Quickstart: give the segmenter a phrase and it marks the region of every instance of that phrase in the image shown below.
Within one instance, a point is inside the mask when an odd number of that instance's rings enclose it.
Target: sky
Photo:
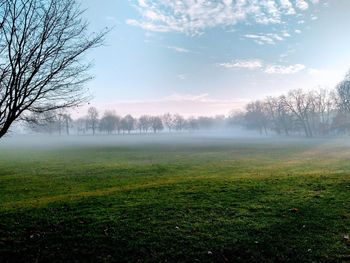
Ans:
[[[104,46],[90,52],[87,59],[92,60],[94,65],[91,71],[94,79],[86,85],[93,97],[89,105],[81,108],[77,114],[84,114],[87,106],[94,106],[102,110],[112,110],[121,115],[130,114],[137,116],[148,114],[156,115],[171,112],[190,116],[227,114],[242,109],[246,103],[252,100],[283,94],[292,89],[300,89],[311,90],[319,87],[331,89],[341,80],[350,67],[350,30],[350,0],[81,0],[83,7],[87,9],[85,15],[90,24],[90,31],[97,31],[106,27],[111,28]]]

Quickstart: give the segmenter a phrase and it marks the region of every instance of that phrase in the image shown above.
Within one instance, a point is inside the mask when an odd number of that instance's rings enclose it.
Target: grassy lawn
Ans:
[[[42,140],[36,143],[29,139],[20,148],[17,143],[24,139],[10,138],[0,144],[0,262],[69,262],[73,261],[96,262],[341,262],[350,261],[350,242],[347,237],[350,233],[350,143],[340,140],[309,140],[305,141],[294,139],[280,141],[205,137],[125,136],[121,137],[99,137],[92,142],[92,138],[54,138],[55,142],[47,146]]]

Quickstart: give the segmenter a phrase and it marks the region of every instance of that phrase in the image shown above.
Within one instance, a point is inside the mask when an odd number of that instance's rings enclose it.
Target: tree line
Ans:
[[[253,101],[247,104],[242,112],[233,112],[228,116],[220,115],[213,117],[204,116],[186,118],[179,114],[166,114],[158,116],[144,115],[137,118],[129,114],[125,116],[119,116],[113,111],[106,111],[101,115],[97,108],[90,107],[85,116],[75,119],[64,109],[60,109],[32,115],[27,126],[31,131],[42,133],[57,134],[70,134],[72,130],[77,135],[90,134],[103,134],[158,133],[164,131],[173,132],[215,130],[231,129],[237,127],[255,131],[263,135],[273,134],[287,136],[304,136],[308,137],[333,136],[350,133],[350,73],[332,90],[321,89],[309,91],[299,89],[290,91],[286,94],[275,97],[267,97],[266,99]]]
[[[105,111],[102,116],[96,107],[90,107],[85,116],[73,119],[69,113],[63,110],[52,111],[31,116],[31,121],[27,123],[27,128],[32,131],[37,133],[58,134],[64,134],[68,135],[73,133],[78,135],[115,134],[128,134],[135,133],[140,134],[166,132],[178,132],[203,130],[223,129],[229,127],[230,118],[220,115],[213,117],[192,117],[186,118],[179,114],[172,114],[168,113],[160,116],[144,115],[137,118],[129,114],[125,116],[120,116],[111,110]]]
[[[320,136],[326,136],[346,134],[350,131],[350,73],[332,90],[321,89],[309,91],[297,90],[290,90],[287,94],[276,97],[268,97],[263,100],[257,100],[247,104],[244,112],[240,113],[235,116],[237,122],[249,129],[255,130],[262,134],[266,134],[271,133],[288,136],[293,135],[302,135],[307,137]]]

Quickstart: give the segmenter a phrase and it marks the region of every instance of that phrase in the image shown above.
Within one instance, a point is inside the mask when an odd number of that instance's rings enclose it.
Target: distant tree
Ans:
[[[263,132],[267,133],[267,125],[268,117],[267,115],[265,106],[263,102],[258,100],[259,101],[252,102],[247,104],[246,108],[245,121],[246,119],[247,128],[253,129],[257,129],[260,133],[261,135]]]
[[[91,65],[83,62],[84,55],[91,49],[100,46],[106,33],[90,34],[88,30],[88,25],[83,18],[83,13],[77,0],[0,0],[0,138],[6,133],[14,122],[19,119],[27,119],[30,113],[41,113],[61,108],[73,107],[79,105],[87,99],[84,84],[91,78],[86,74]]]
[[[94,136],[95,134],[95,132],[98,126],[98,121],[99,121],[98,117],[99,115],[98,110],[94,107],[90,107],[88,110],[87,120],[87,124],[90,129],[92,130],[93,134]]]
[[[117,125],[119,121],[119,119],[113,111],[106,111],[101,119],[99,123],[100,130],[103,131],[107,132],[109,134],[113,133],[117,128]]]
[[[60,135],[62,134],[62,130],[65,129],[66,135],[69,135],[69,129],[71,125],[72,121],[71,115],[67,113],[65,109],[59,109],[53,112],[57,115],[56,116],[57,122],[59,134]]]
[[[198,118],[198,122],[199,128],[203,130],[207,130],[212,129],[214,125],[214,121],[211,117],[201,116],[199,117]]]
[[[311,125],[314,134],[321,135],[325,135],[329,133],[332,125],[336,110],[336,97],[334,93],[324,89],[320,89],[314,91],[310,93],[312,103],[311,110]]]
[[[87,119],[85,117],[81,117],[73,121],[75,127],[77,132],[77,134],[82,134],[80,133],[84,134],[86,133]]]
[[[340,111],[344,113],[350,113],[350,71],[346,76],[343,81],[342,81],[337,85],[336,90],[338,97],[338,102],[337,100],[338,106]]]
[[[162,117],[163,122],[166,127],[167,127],[169,132],[171,132],[171,131],[174,127],[174,118],[172,114],[168,113],[166,115],[165,113]]]
[[[190,117],[187,122],[188,124],[188,129],[192,131],[198,130],[200,128],[199,121],[199,120],[193,117]]]
[[[139,133],[142,134],[142,126],[139,120],[140,119],[135,119],[135,129],[139,130]]]
[[[138,120],[138,127],[140,131],[140,134],[143,130],[143,132],[147,133],[148,131],[151,127],[151,117],[147,115],[142,115]]]
[[[288,93],[288,96],[284,97],[283,98],[283,102],[285,107],[292,112],[292,113],[296,118],[299,123],[302,127],[306,136],[312,138],[313,134],[310,123],[310,115],[312,107],[312,97],[310,93],[306,93],[300,89],[298,90],[293,90]]]
[[[134,128],[135,124],[135,120],[130,114],[128,115],[127,115],[122,119],[121,124],[122,122],[122,127],[123,131],[127,131],[130,135],[130,133]]]
[[[116,115],[115,118],[116,124],[116,128],[118,135],[119,135],[122,129],[122,118],[120,116]]]
[[[70,114],[65,113],[65,114],[62,115],[64,123],[65,127],[67,136],[68,135],[70,134],[70,130],[71,124],[73,121],[70,115]]]
[[[174,128],[179,131],[182,131],[185,127],[186,121],[184,117],[178,114],[175,114],[173,117]]]
[[[59,120],[58,122],[57,116],[58,116],[55,111],[49,111],[40,114],[36,113],[33,113],[28,117],[27,126],[28,129],[36,133],[40,133],[53,134],[59,131],[59,124],[58,126]]]
[[[334,119],[333,127],[339,132],[345,133],[349,133],[350,131],[350,72],[348,72],[348,73],[345,77],[336,87],[336,94],[335,99],[338,110],[337,116]]]
[[[153,130],[154,133],[157,133],[155,132],[160,131],[164,129],[164,128],[161,117],[155,116],[157,117],[151,117],[150,120],[151,126]]]
[[[217,129],[223,129],[225,127],[226,121],[225,115],[216,115],[214,118],[214,128]]]
[[[246,110],[244,114],[244,120],[241,120],[242,125],[244,125],[248,128],[257,130],[261,132],[272,131],[278,134],[290,135],[291,134],[300,134],[304,133],[306,137],[319,136],[323,136],[335,133],[341,131],[350,131],[350,121],[347,120],[347,115],[343,113],[339,108],[336,92],[320,89],[308,91],[299,90],[290,90],[287,95],[283,95],[278,97],[269,97],[264,100],[259,100],[246,104]],[[228,117],[230,122],[232,117]]]
[[[281,96],[276,98],[270,97],[268,97],[265,102],[265,105],[267,117],[268,128],[280,135],[284,133],[288,137],[293,124],[294,121],[291,115],[284,102],[286,97],[282,96]]]
[[[232,111],[231,111],[227,119],[227,126],[231,128],[234,128],[246,126],[245,121],[245,112],[243,111],[238,111],[234,110]]]
[[[49,111],[42,113],[32,113],[28,118],[28,127],[33,131],[41,133],[47,133],[51,134],[57,132],[60,136],[64,130],[67,135],[69,135],[69,130],[73,121],[69,113],[68,113],[63,109],[59,109],[55,110]]]

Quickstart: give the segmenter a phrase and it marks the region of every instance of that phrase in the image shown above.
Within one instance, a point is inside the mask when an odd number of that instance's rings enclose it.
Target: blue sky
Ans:
[[[132,113],[137,116],[144,114],[161,114],[169,111],[186,115],[204,115],[227,114],[233,109],[239,109],[247,101],[272,95],[278,95],[295,88],[312,89],[319,87],[332,88],[340,80],[350,67],[350,36],[349,32],[350,18],[350,1],[345,0],[162,0],[83,0],[82,5],[87,9],[86,16],[90,23],[91,30],[98,30],[107,26],[113,28],[106,40],[106,45],[90,53],[89,58],[94,61],[94,67],[90,72],[96,77],[87,85],[94,97],[91,103],[102,110],[113,109],[120,114]]]

